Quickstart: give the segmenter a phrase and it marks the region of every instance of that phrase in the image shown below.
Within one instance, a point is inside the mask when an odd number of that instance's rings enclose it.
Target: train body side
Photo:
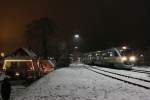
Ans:
[[[93,52],[85,53],[82,58],[82,61],[86,64],[95,65],[99,65],[107,67],[115,68],[120,69],[132,69],[132,65],[130,64],[125,64],[122,59],[122,55],[120,53],[116,48],[111,48],[113,49],[108,49],[106,50]]]

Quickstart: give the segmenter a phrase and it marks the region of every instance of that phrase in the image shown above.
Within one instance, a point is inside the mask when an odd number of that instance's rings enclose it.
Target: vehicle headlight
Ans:
[[[128,59],[133,62],[136,61],[136,57],[134,56],[132,56]]]
[[[127,56],[126,58],[125,56],[120,59],[123,61],[127,61]]]

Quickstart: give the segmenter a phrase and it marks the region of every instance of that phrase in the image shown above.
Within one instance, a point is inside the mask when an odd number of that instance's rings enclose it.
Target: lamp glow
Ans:
[[[128,48],[125,46],[123,46],[122,49],[124,49],[124,50]]]
[[[17,72],[16,73],[15,75],[17,76],[17,77],[21,75]]]
[[[79,34],[75,34],[74,36],[75,38],[79,38]]]
[[[5,55],[4,51],[3,53],[2,51],[0,54],[1,57],[4,57]]]

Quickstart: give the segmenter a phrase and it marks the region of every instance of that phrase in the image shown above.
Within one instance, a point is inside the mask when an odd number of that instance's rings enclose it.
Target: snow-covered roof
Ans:
[[[31,57],[37,57],[37,56],[33,51],[26,48],[20,48],[22,49]]]
[[[36,58],[37,56],[33,51],[26,48],[20,48],[18,49],[13,52],[12,52],[4,57],[2,58],[0,58],[1,60],[4,59],[18,58]]]

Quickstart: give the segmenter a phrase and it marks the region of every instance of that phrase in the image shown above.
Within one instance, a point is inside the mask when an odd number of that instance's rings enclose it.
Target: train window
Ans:
[[[91,55],[88,55],[88,59],[91,60],[92,59]]]
[[[121,55],[127,56],[125,55],[130,55],[134,52],[133,51],[132,49],[128,49],[120,51]]]
[[[102,53],[102,57],[103,55],[105,58],[106,54],[107,53]]]
[[[100,57],[98,53],[96,56],[96,60],[99,60],[99,56]]]
[[[110,57],[109,53],[103,53],[103,55],[102,53],[103,57]]]
[[[114,53],[114,56],[118,57],[116,56],[118,56],[117,52],[114,51],[113,55]]]

